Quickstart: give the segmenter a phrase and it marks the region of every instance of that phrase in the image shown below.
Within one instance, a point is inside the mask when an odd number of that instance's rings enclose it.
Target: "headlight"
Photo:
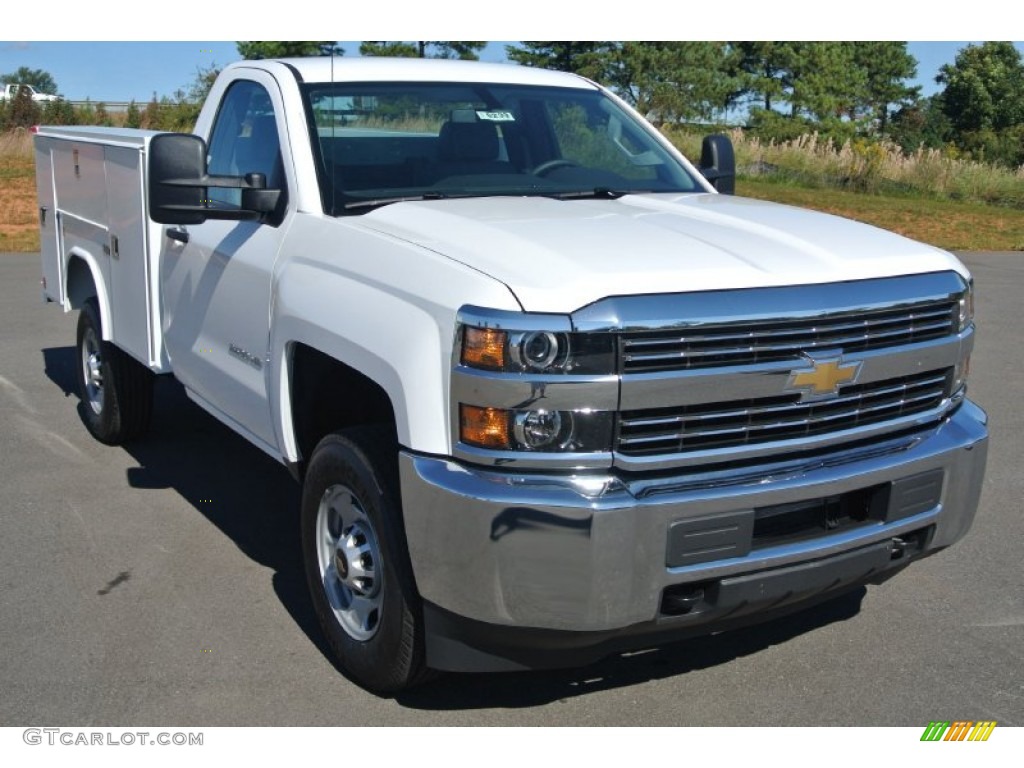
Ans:
[[[610,460],[619,387],[617,366],[618,342],[616,334],[575,332],[567,315],[528,313],[466,306],[459,311],[453,355],[451,384],[452,428],[456,454],[471,461],[505,463],[511,461],[554,462],[559,466],[590,466]]]
[[[972,323],[974,318],[974,309],[973,282],[970,282],[964,294],[959,299],[957,311],[957,333],[964,332]]]
[[[545,331],[519,331],[463,326],[459,362],[470,368],[514,373],[579,374],[609,374],[615,372],[615,337],[610,334],[587,334]]]
[[[559,447],[571,439],[573,431],[573,421],[571,412],[534,410],[517,412],[513,419],[513,434],[519,444],[532,450],[541,450]]]
[[[951,394],[956,394],[965,388],[970,371],[970,355],[968,355],[959,362],[954,369],[952,386],[951,390]]]
[[[957,333],[962,333],[972,326],[974,318],[974,308],[973,281],[971,281],[954,308],[954,319]],[[966,354],[954,368],[951,394],[963,393],[965,389],[970,370],[970,355]]]
[[[527,410],[502,409],[459,404],[459,440],[467,445],[501,451],[522,451],[552,453],[592,453],[610,450],[613,420],[612,413],[600,411],[566,411],[539,409]]]
[[[545,331],[532,331],[527,333],[515,334],[509,339],[509,350],[512,361],[525,370],[543,371],[559,366],[564,367],[565,360],[569,354],[569,342],[566,334],[556,334]]]

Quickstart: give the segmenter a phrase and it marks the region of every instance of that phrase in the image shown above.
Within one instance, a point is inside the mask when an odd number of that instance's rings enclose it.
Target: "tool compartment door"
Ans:
[[[150,285],[147,246],[148,229],[144,205],[145,195],[142,165],[145,159],[138,147],[104,146],[105,157],[106,195],[108,208],[110,297],[112,310],[112,340],[122,349],[144,364],[149,365],[153,359]]]
[[[51,152],[52,140],[41,137],[35,137],[35,156],[38,211],[40,226],[40,249],[43,284],[43,295],[46,300],[60,302],[62,294],[62,274],[58,236],[56,204],[54,193],[53,170]]]

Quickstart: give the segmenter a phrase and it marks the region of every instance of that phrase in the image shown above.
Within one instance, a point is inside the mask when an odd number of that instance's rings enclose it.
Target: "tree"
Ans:
[[[733,45],[739,53],[739,70],[747,75],[747,87],[745,92],[755,100],[761,102],[763,109],[769,111],[773,109],[773,102],[783,101],[791,84],[790,70],[796,54],[793,43],[762,41],[734,42]]]
[[[618,48],[618,43],[605,41],[524,41],[520,46],[510,45],[505,47],[509,60],[523,65],[576,73],[600,81],[608,79],[609,68],[613,66],[613,57]]]
[[[358,50],[361,56],[380,57],[425,58],[425,43],[418,44],[414,42],[396,41],[362,41]]]
[[[727,108],[745,80],[733,62],[739,54],[723,42],[631,42],[623,42],[611,55],[611,66],[606,76],[608,84],[639,111],[655,119],[667,122],[696,119],[711,120],[718,113]]]
[[[886,134],[892,105],[902,108],[912,106],[920,95],[920,86],[907,86],[905,81],[916,76],[918,62],[907,50],[907,43],[896,41],[861,41],[854,44],[854,63],[866,73],[866,106],[872,110],[880,133]]]
[[[433,58],[478,60],[480,52],[485,48],[487,43],[482,41],[365,41],[360,44],[359,52],[363,56],[382,56],[416,58]]]
[[[800,42],[791,44],[788,76],[789,94],[788,99],[793,117],[805,114],[819,121],[856,117],[860,107],[866,100],[867,88],[867,75],[855,62],[855,42]]]
[[[95,125],[96,121],[96,114],[94,106],[88,95],[85,101],[74,108],[75,114],[74,124],[79,125]]]
[[[330,41],[240,41],[235,44],[239,54],[245,59],[256,59],[279,58],[335,55],[340,56],[344,54],[344,50],[336,42]]]
[[[936,82],[946,85],[943,94],[943,109],[958,132],[999,131],[1024,121],[1024,64],[1019,53],[1011,42],[985,42],[979,46],[969,45],[957,54],[954,64],[942,66]]]
[[[794,123],[793,130],[817,130],[841,141],[858,132],[886,133],[891,108],[908,106],[917,99],[918,89],[906,83],[916,73],[916,61],[907,51],[905,42],[858,42],[814,41],[780,42],[761,41],[732,43],[738,53],[736,66],[747,79],[739,82],[740,90],[735,97],[746,95],[761,108],[751,110],[751,120],[774,136],[788,135],[792,132],[770,113],[784,105]]]
[[[133,98],[130,102],[127,108],[125,120],[125,127],[130,128],[140,128],[142,124],[142,115],[136,103]]]
[[[71,125],[75,124],[75,113],[72,104],[61,97],[55,100],[46,102],[42,105],[42,113],[40,122],[45,125]]]
[[[30,84],[38,91],[49,94],[57,94],[57,84],[49,73],[40,69],[32,69],[22,66],[12,73],[0,76],[0,82],[5,84],[9,83]]]
[[[970,45],[960,51],[952,65],[943,65],[936,80],[945,87],[941,94],[942,109],[952,127],[952,139],[956,145],[979,159],[1014,166],[1024,163],[1024,147],[1021,140],[1024,136],[1024,63],[1018,50],[1009,42],[986,42],[978,46]]]
[[[40,122],[41,111],[38,104],[32,100],[30,92],[26,89],[19,89],[11,101],[7,117],[7,123],[10,128],[26,128]]]
[[[95,112],[95,125],[109,127],[113,125],[113,122],[111,118],[104,102],[100,102],[96,105]]]
[[[905,153],[911,153],[922,147],[933,149],[940,149],[952,138],[952,127],[942,108],[942,94],[935,94],[927,98],[918,98],[913,102],[902,107],[893,114],[890,120],[888,134],[892,140],[899,144]]]
[[[487,41],[433,41],[429,44],[434,47],[434,56],[437,58],[471,60],[479,60],[479,54],[487,45]]]
[[[201,106],[205,101],[213,85],[221,71],[214,63],[207,67],[197,67],[195,76],[191,84],[188,86],[187,95],[188,100]]]
[[[155,91],[151,99],[147,104],[142,114],[140,127],[150,130],[157,130],[162,128],[162,112],[161,105],[157,98]]]

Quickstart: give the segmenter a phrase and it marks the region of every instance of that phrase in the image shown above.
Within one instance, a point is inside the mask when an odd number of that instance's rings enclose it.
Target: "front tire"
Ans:
[[[384,429],[356,428],[328,435],[318,444],[310,459],[304,484],[301,514],[303,560],[314,607],[328,644],[343,670],[358,683],[373,692],[389,694],[411,687],[425,674],[422,608],[413,580],[402,523],[397,480],[397,448]]]
[[[80,413],[87,429],[99,441],[112,445],[123,443],[141,435],[147,430],[151,419],[153,392],[153,376],[151,372],[111,343],[103,340],[101,319],[96,298],[85,300],[79,316],[77,330],[77,381],[81,400]]]

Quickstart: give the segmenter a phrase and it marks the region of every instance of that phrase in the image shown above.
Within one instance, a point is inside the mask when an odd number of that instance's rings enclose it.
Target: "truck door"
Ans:
[[[168,228],[163,241],[160,271],[164,297],[164,340],[175,374],[208,408],[256,441],[273,448],[275,440],[267,393],[269,333],[273,268],[293,210],[287,191],[294,178],[288,148],[279,89],[270,75],[252,72],[251,79],[234,81],[224,94],[208,138],[208,167],[211,174],[234,176],[256,171],[266,175],[267,187],[283,190],[277,213],[264,222],[209,220],[199,225]],[[210,189],[209,194],[214,205],[239,206],[240,190]]]

